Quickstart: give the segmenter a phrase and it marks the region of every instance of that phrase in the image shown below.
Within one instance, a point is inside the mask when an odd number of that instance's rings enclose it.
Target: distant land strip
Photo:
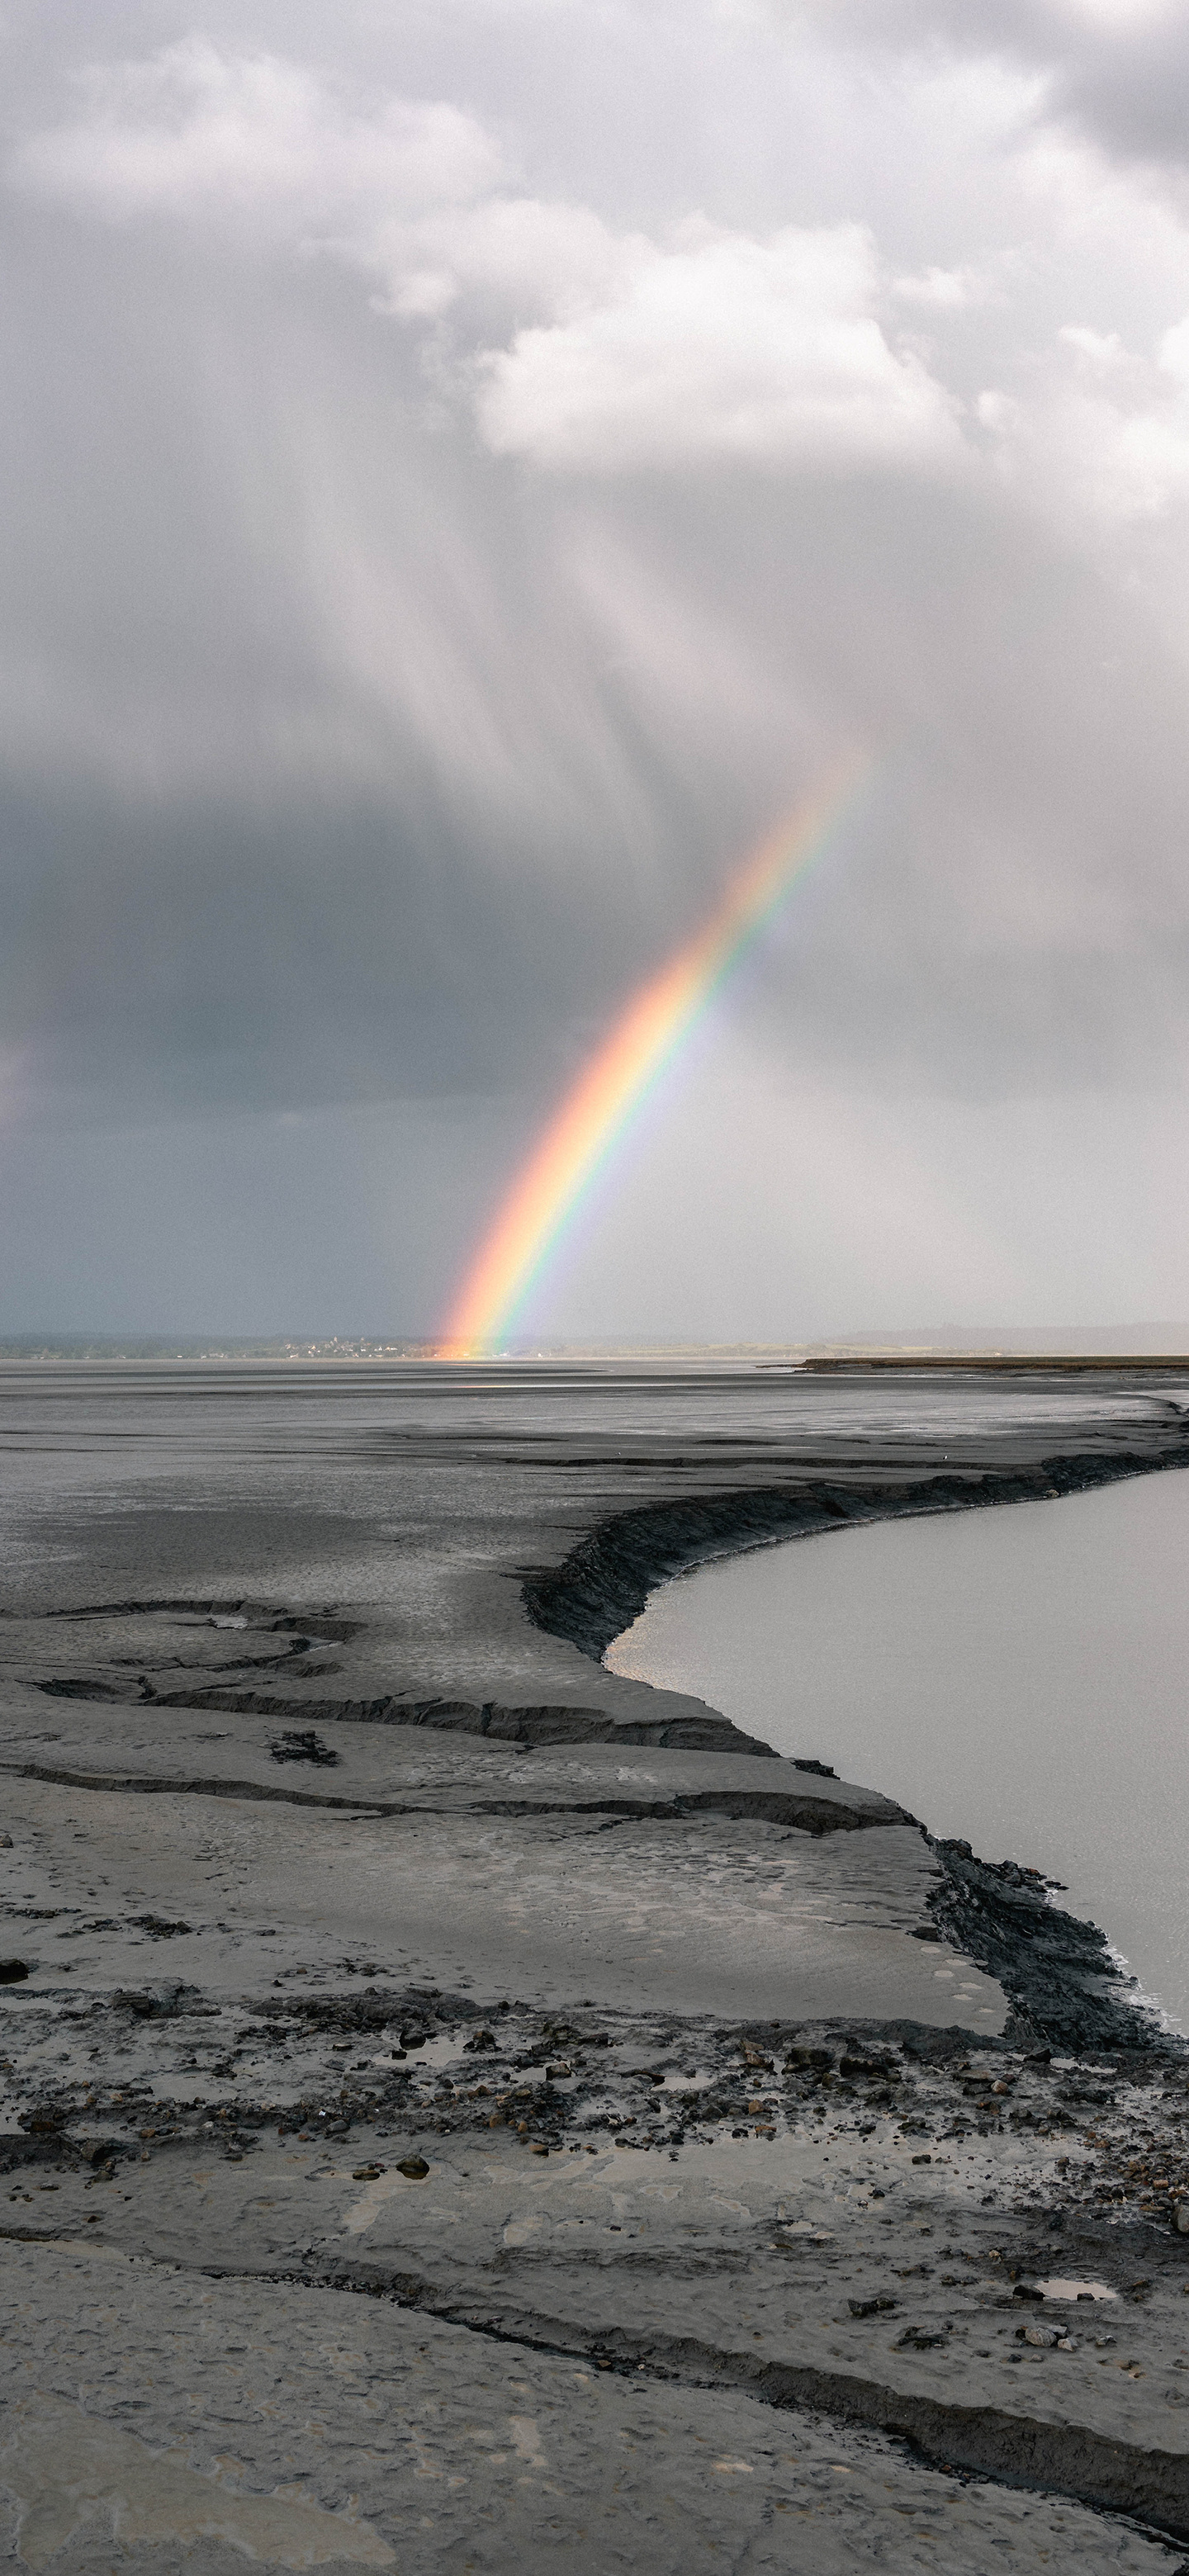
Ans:
[[[1189,1370],[1189,1354],[1078,1355],[1060,1354],[898,1352],[815,1356],[786,1364],[801,1374],[859,1374],[897,1372],[912,1374],[928,1371],[957,1374],[997,1372],[1036,1373],[1163,1373]]]

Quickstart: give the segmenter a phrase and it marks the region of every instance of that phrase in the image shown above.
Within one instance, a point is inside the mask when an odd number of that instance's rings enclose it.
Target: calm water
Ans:
[[[851,1530],[773,1547],[698,1572],[663,1588],[606,1657],[614,1671],[695,1692],[785,1753],[819,1755],[848,1777],[896,1796],[935,1831],[968,1839],[984,1857],[1021,1859],[1069,1883],[1068,1905],[1095,1919],[1180,2027],[1189,2028],[1189,1472],[1171,1471],[1062,1500]]]

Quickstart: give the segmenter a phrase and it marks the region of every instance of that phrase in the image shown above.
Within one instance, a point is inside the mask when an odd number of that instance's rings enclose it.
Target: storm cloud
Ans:
[[[1177,1187],[1189,1021],[1186,537],[1189,526],[1189,269],[1183,12],[1136,0],[661,9],[548,0],[338,14],[250,5],[29,13],[9,19],[0,330],[13,397],[0,428],[0,834],[5,892],[0,1083],[10,1221],[0,1294],[6,1328],[426,1332],[543,1112],[636,985],[697,922],[749,845],[845,755],[866,761],[867,787],[831,852],[723,1006],[539,1306],[541,1332],[779,1339],[926,1320],[1127,1320],[1189,1312]]]

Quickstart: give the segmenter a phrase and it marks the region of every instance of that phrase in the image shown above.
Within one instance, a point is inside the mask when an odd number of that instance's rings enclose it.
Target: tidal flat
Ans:
[[[455,2570],[765,2567],[1178,2568],[1189,2536],[1189,2052],[1137,2007],[1098,1930],[1060,1911],[1035,1868],[932,1833],[932,1819],[823,1767],[815,1737],[784,1755],[694,1697],[610,1672],[600,1658],[666,1576],[772,1538],[895,1517],[1003,1510],[1189,1464],[1189,1373],[836,1380],[742,1366],[27,1363],[0,1366],[4,2096],[0,2122],[8,2405],[0,2467],[13,2563],[56,2572],[346,2565]]]

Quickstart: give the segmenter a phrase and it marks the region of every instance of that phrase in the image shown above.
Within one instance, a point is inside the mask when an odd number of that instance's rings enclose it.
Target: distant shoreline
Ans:
[[[641,1369],[778,1376],[897,1374],[1134,1374],[1189,1373],[1189,1327],[1173,1327],[1187,1336],[1185,1350],[1003,1349],[992,1342],[967,1348],[958,1343],[772,1343],[562,1342],[511,1346],[463,1360],[443,1358],[435,1336],[326,1336],[0,1335],[0,1367],[166,1365],[184,1366],[315,1365],[420,1367],[447,1376],[553,1366]]]
[[[1166,1373],[1171,1370],[1189,1370],[1189,1354],[1161,1354],[1101,1355],[1097,1354],[943,1353],[919,1352],[812,1357],[789,1365],[804,1375],[833,1374],[859,1375],[897,1373],[913,1375],[925,1372],[959,1375],[981,1373],[1017,1373],[1025,1376],[1037,1373],[1097,1373],[1101,1374]]]

